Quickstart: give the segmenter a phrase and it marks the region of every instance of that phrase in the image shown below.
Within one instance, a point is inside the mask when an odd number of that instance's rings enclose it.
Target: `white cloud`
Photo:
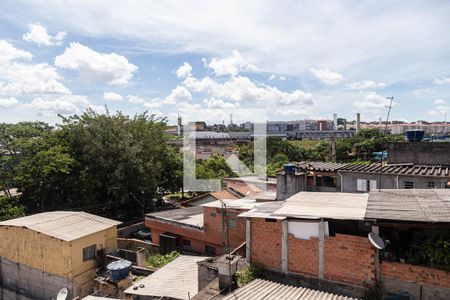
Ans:
[[[204,99],[203,102],[206,107],[211,108],[237,108],[240,106],[239,103],[235,103],[225,102],[223,100],[214,98],[210,98],[208,99]]]
[[[179,78],[184,78],[188,77],[192,75],[192,67],[189,63],[185,62],[176,70],[176,76]]]
[[[127,98],[128,102],[132,103],[133,104],[142,104],[146,101],[145,100],[137,96],[132,95],[128,95]]]
[[[414,89],[413,93],[416,98],[421,98],[435,93],[435,91],[431,89],[427,88],[419,88],[415,90]]]
[[[22,109],[30,109],[35,110],[41,115],[49,115],[51,116],[57,114],[71,114],[76,113],[80,111],[80,107],[85,107],[90,104],[88,100],[85,96],[77,95],[62,95],[62,96],[46,98],[38,97],[32,100],[31,103],[27,103],[22,105]]]
[[[49,35],[45,27],[43,27],[40,23],[36,22],[37,23],[32,23],[28,24],[29,32],[22,36],[23,40],[35,43],[40,46],[45,45],[43,46],[61,45],[66,35],[66,33],[62,31],[57,32],[54,36]]]
[[[8,98],[0,98],[0,108],[12,108],[16,107],[19,103],[17,99],[12,97]]]
[[[212,98],[236,101],[246,101],[250,103],[250,105],[262,105],[266,106],[270,104],[283,105],[294,105],[299,106],[312,105],[313,103],[311,94],[299,90],[295,90],[291,92],[284,92],[273,86],[257,83],[244,76],[236,76],[231,78],[223,83],[219,83],[206,76],[201,80],[191,77],[186,79],[182,84],[192,91],[201,92]]]
[[[0,70],[0,76],[7,80],[4,84],[0,82],[0,94],[5,95],[11,95],[15,96],[31,94],[35,95],[38,94],[69,94],[71,91],[60,82],[61,78],[57,73],[55,68],[45,63],[35,64],[26,64],[14,62],[2,67]]]
[[[390,100],[389,100],[382,96],[374,92],[370,92],[370,93],[365,94],[365,96],[361,99],[353,103],[353,106],[359,109],[366,110],[383,108],[389,105]]]
[[[442,105],[446,104],[446,101],[442,99],[435,99],[433,102],[433,104],[438,105]]]
[[[310,68],[310,72],[316,77],[323,82],[328,85],[335,85],[339,83],[343,80],[343,76],[337,72],[333,72],[328,69],[322,69]]]
[[[20,59],[24,59],[28,60],[32,58],[33,56],[30,52],[24,51],[16,48],[11,44],[8,42],[4,40],[0,40],[0,65],[3,64],[8,63],[14,60]]]
[[[192,96],[190,92],[183,86],[178,85],[177,87],[173,89],[169,95],[165,98],[164,103],[167,104],[173,104],[177,103],[181,101],[187,101],[192,99]]]
[[[244,71],[249,71],[256,72],[257,68],[254,65],[246,63],[240,54],[238,50],[233,50],[231,56],[221,59],[215,57],[211,59],[211,61],[206,65],[213,70],[216,76],[226,75],[230,75],[234,76],[238,74],[239,72]]]
[[[272,74],[268,79],[271,81],[277,79],[277,78],[282,81],[288,80],[287,79],[287,77],[283,76],[278,76],[274,74]]]
[[[279,76],[279,79],[282,81],[284,81],[288,79],[284,76]]]
[[[448,115],[450,112],[450,106],[446,105],[440,105],[433,108],[433,109],[428,111],[429,116],[430,115],[437,116],[441,116]]]
[[[433,83],[437,85],[441,85],[450,84],[450,77],[445,77],[447,78],[438,78],[434,79]]]
[[[102,81],[109,85],[122,85],[127,84],[132,77],[137,68],[136,66],[130,63],[126,57],[113,53],[106,54],[97,52],[85,46],[78,43],[71,43],[69,47],[65,49],[64,53],[55,58],[55,65],[64,69],[77,70],[79,73],[81,78],[87,80]]]
[[[107,114],[107,110],[105,106],[103,105],[97,105],[91,104],[87,106],[86,109],[88,109],[88,108],[93,110],[94,112],[98,114],[105,115]]]
[[[386,84],[382,82],[377,83],[377,82],[371,80],[367,80],[365,81],[357,82],[353,82],[346,85],[347,88],[351,90],[374,89],[375,88],[384,87]]]
[[[123,96],[117,93],[113,92],[104,92],[103,94],[103,98],[104,100],[113,101],[122,101],[124,100]]]

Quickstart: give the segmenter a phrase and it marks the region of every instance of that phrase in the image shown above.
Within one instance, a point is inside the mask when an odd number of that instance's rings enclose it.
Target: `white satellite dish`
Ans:
[[[368,234],[368,238],[372,245],[376,248],[380,250],[385,248],[385,246],[386,246],[384,242],[378,234],[372,232]]]
[[[64,287],[58,292],[56,300],[66,300],[68,296],[69,291],[68,290],[68,289]]]

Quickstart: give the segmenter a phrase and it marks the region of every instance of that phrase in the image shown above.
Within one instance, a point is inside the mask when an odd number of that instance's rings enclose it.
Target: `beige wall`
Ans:
[[[69,279],[73,277],[70,245],[68,242],[62,241],[26,228],[9,226],[0,226],[0,256],[22,264],[24,264],[46,272],[61,276]]]
[[[12,261],[20,263],[53,274],[70,279],[73,283],[73,296],[84,296],[92,292],[94,284],[95,272],[95,260],[83,261],[83,248],[93,245],[97,245],[97,250],[104,249],[109,253],[117,249],[117,227],[113,227],[70,242],[60,240],[37,232],[26,228],[10,226],[0,226],[0,257],[4,257]]]

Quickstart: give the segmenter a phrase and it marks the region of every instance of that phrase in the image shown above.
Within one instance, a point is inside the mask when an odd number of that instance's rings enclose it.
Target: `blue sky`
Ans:
[[[15,122],[25,120],[41,120],[53,123],[59,120],[57,114],[79,114],[88,106],[102,114],[105,104],[111,112],[118,110],[131,114],[146,111],[174,120],[178,113],[190,118],[204,119],[207,113],[200,113],[205,108],[233,109],[242,108],[266,108],[270,120],[288,120],[308,118],[332,118],[333,112],[352,120],[356,112],[361,112],[364,121],[376,120],[386,114],[386,96],[395,96],[392,118],[409,121],[422,120],[443,120],[450,111],[450,1],[391,1],[384,3],[377,1],[321,1],[316,3],[293,1],[97,1],[17,1],[2,0],[0,4],[0,122]]]

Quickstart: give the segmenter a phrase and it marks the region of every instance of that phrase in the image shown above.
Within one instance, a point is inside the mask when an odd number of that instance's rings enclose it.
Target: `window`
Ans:
[[[212,256],[216,256],[214,255],[216,254],[215,247],[209,246],[210,245],[205,245],[205,253]]]
[[[404,184],[404,188],[407,189],[413,189],[415,188],[415,184],[414,182],[406,181]]]
[[[315,185],[318,186],[323,186],[323,180],[322,176],[316,176],[316,181]]]
[[[183,249],[186,250],[190,250],[191,248],[191,241],[189,240],[183,240]]]
[[[436,185],[434,181],[430,181],[429,183],[428,181],[428,188],[436,188]]]
[[[362,192],[366,192],[367,190],[367,180],[365,179],[357,179],[357,191]]]
[[[361,192],[365,192],[378,189],[377,188],[377,180],[358,179],[357,180],[357,191]]]
[[[276,219],[273,219],[267,218],[266,217],[265,222],[276,222]]]
[[[83,248],[83,261],[86,261],[95,259],[96,255],[96,245],[93,245]]]
[[[236,226],[236,222],[238,221],[234,218],[230,218],[226,221],[228,221],[228,228],[235,228]]]
[[[324,186],[327,187],[336,187],[336,181],[335,179],[337,178],[330,176],[324,176],[323,178]]]
[[[216,213],[212,212],[210,214],[211,217],[216,217]]]

